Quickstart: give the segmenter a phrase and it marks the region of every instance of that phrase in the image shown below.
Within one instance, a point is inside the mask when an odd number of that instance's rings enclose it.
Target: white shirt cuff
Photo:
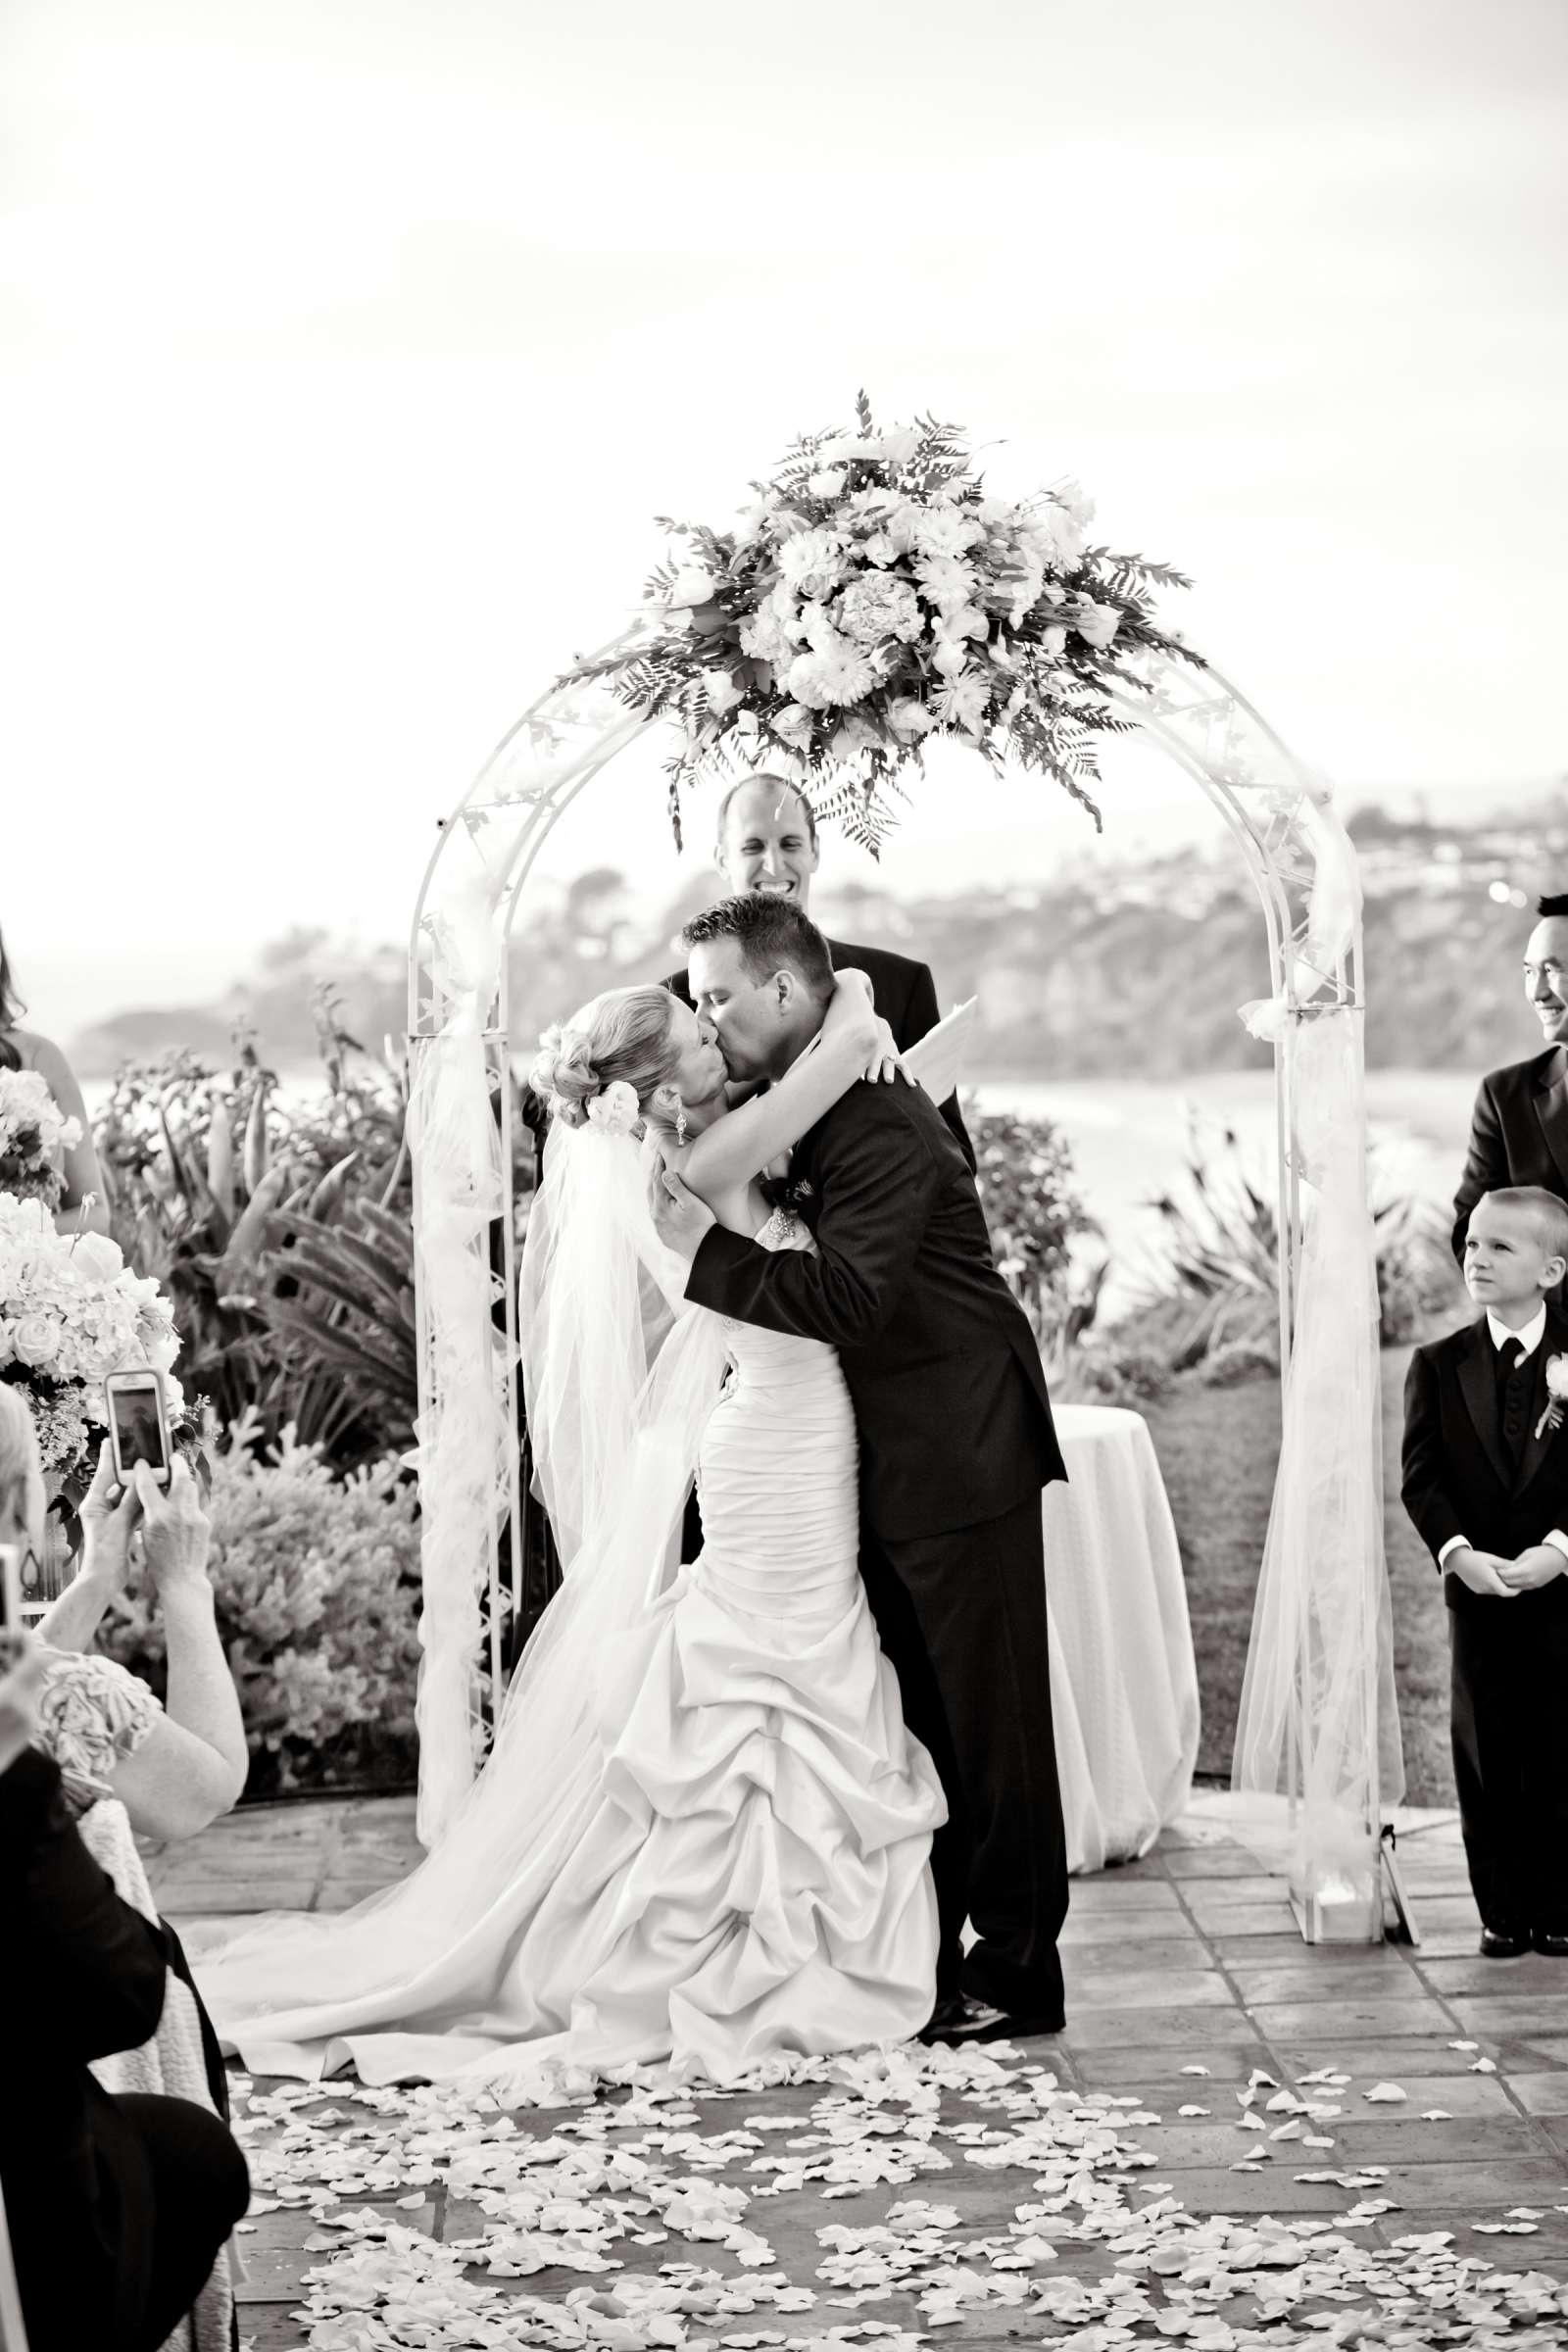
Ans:
[[[1449,1554],[1459,1548],[1468,1548],[1468,1540],[1462,1534],[1449,1539],[1442,1547],[1438,1555],[1438,1566],[1444,1567]],[[1564,1544],[1565,1556],[1568,1556],[1568,1544]]]
[[[1555,1549],[1568,1560],[1568,1536],[1557,1530],[1551,1530],[1543,1540],[1544,1544]]]

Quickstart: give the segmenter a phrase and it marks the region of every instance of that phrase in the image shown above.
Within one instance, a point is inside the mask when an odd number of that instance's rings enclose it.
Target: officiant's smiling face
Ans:
[[[819,851],[810,810],[795,788],[784,778],[762,774],[734,787],[720,808],[716,859],[735,895],[755,892],[787,899],[807,911],[812,875],[818,866]]]
[[[1568,1044],[1568,916],[1554,915],[1540,919],[1527,941],[1523,971],[1526,994],[1540,1021],[1544,1040],[1547,1045]]]

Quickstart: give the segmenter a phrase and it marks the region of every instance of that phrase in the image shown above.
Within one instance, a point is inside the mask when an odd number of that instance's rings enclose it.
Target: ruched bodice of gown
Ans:
[[[905,1730],[896,1679],[881,1650],[858,1570],[857,1438],[846,1385],[831,1348],[725,1320],[731,1366],[703,1437],[699,1472],[705,1548],[634,1624],[607,1642],[599,1666],[595,1785],[547,1870],[521,1869],[432,1956],[426,1932],[416,1974],[328,2002],[304,2000],[285,1982],[262,1999],[261,1949],[230,1970],[219,1956],[207,1986],[225,2040],[257,2070],[313,2074],[348,2062],[368,2082],[464,2074],[518,2079],[551,2062],[606,2068],[668,2059],[680,2073],[725,2082],[778,2051],[811,2054],[909,2036],[933,2006],[937,1929],[928,1848],[946,1809],[932,1760]],[[811,1249],[805,1227],[778,1211],[757,1237],[767,1248]],[[441,1848],[398,1895],[416,1902],[422,1871],[454,1861]]]

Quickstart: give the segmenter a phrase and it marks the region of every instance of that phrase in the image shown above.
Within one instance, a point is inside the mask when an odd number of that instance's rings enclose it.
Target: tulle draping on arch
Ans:
[[[1243,1009],[1255,1033],[1272,1037],[1282,1057],[1302,1213],[1302,1238],[1293,1304],[1293,1345],[1284,1393],[1282,1446],[1238,1720],[1233,1765],[1239,1829],[1287,1868],[1298,1897],[1362,1915],[1368,1935],[1380,1933],[1379,1817],[1403,1796],[1403,1772],[1393,1664],[1392,1611],[1384,1558],[1379,1324],[1373,1226],[1367,1200],[1362,1011],[1358,1006],[1311,1003],[1313,993],[1348,951],[1360,905],[1353,852],[1333,808],[1313,801],[1300,811],[1315,862],[1306,937],[1296,967],[1301,1009],[1279,1001]]]

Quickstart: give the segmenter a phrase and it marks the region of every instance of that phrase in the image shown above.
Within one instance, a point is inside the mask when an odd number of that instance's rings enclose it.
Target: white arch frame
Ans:
[[[502,1592],[503,1530],[520,1535],[524,1507],[516,1431],[518,1347],[508,946],[541,846],[580,792],[650,721],[575,677],[551,687],[509,730],[440,827],[417,895],[410,940],[409,1032],[425,1606],[421,1628],[419,1837],[435,1843],[472,1776],[484,1733],[479,1699],[480,1593],[488,1577],[491,1682],[501,1692],[503,1605],[517,1601],[518,1543],[511,1543],[512,1590]],[[1194,778],[1238,843],[1263,911],[1272,988],[1257,1031],[1273,1038],[1276,1071],[1280,1337],[1286,1428],[1274,1520],[1282,1524],[1303,1261],[1303,1188],[1309,1156],[1298,1086],[1299,1041],[1320,1022],[1337,1032],[1332,1129],[1357,1138],[1355,1160],[1340,1156],[1338,1202],[1370,1235],[1365,1202],[1360,896],[1353,853],[1323,785],[1308,773],[1247,702],[1216,673],[1152,658],[1146,693],[1118,692],[1117,708]],[[1286,1804],[1286,1845],[1304,1935],[1369,1940],[1381,1936],[1379,1725],[1389,1705],[1387,1641],[1377,1622],[1383,1568],[1380,1525],[1351,1545],[1374,1556],[1343,1559],[1329,1595],[1289,1586],[1315,1573],[1301,1552],[1274,1576],[1272,1686],[1252,1692],[1265,1723],[1264,1761],[1238,1766],[1238,1788]],[[1348,1439],[1364,1497],[1379,1488],[1375,1363],[1369,1425]],[[1312,1783],[1322,1716],[1333,1711],[1337,1729],[1326,1813]],[[1272,1523],[1248,1675],[1251,1688],[1273,1554],[1291,1531]],[[1324,1696],[1334,1652],[1359,1659],[1360,1687]],[[491,1229],[502,1223],[499,1325]]]

